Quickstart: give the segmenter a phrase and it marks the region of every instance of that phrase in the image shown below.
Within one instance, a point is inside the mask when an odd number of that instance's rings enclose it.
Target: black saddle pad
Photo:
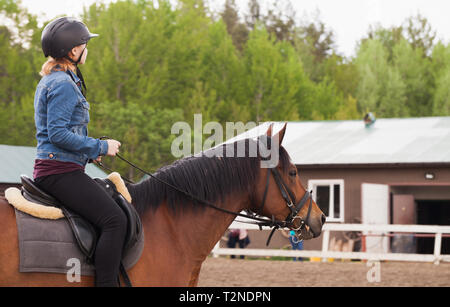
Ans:
[[[55,220],[47,220],[36,218],[25,213],[15,210],[19,242],[19,252],[20,256],[19,267],[20,272],[68,273],[74,266],[73,259],[78,260],[81,266],[80,275],[95,275],[95,269],[93,265],[88,263],[86,257],[81,251],[75,238],[72,230],[66,218]],[[124,266],[127,270],[133,267],[139,259],[142,253],[144,245],[144,234],[142,230],[133,246],[126,250],[122,260]]]

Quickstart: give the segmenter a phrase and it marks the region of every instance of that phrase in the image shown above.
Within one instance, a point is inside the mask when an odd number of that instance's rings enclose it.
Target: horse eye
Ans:
[[[291,170],[289,173],[290,176],[296,176],[297,174],[296,170]]]

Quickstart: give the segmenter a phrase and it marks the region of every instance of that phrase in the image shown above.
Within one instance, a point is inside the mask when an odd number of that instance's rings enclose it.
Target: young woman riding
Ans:
[[[36,184],[56,198],[68,208],[84,217],[98,229],[99,236],[94,259],[96,270],[95,286],[117,286],[123,245],[126,234],[126,216],[111,197],[90,177],[85,172],[85,166],[89,160],[100,161],[103,155],[114,156],[119,152],[120,142],[113,140],[100,140],[88,136],[89,110],[90,106],[85,97],[86,87],[78,65],[85,63],[88,52],[86,47],[89,40],[99,35],[90,33],[87,27],[81,22],[73,18],[63,17],[51,22],[44,28],[41,39],[43,54],[49,58],[42,67],[41,74],[42,78],[37,87],[34,98],[37,151],[33,176]]]

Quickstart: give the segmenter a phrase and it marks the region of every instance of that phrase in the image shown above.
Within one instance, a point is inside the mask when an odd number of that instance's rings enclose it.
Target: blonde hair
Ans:
[[[50,57],[49,58],[43,65],[40,72],[40,75],[43,76],[49,75],[52,71],[65,71],[70,70],[75,71],[76,69],[75,65],[65,58],[59,58],[57,59]]]

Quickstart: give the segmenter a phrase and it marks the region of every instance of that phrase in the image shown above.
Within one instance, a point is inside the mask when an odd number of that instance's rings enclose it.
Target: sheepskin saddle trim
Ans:
[[[36,203],[26,199],[18,188],[14,187],[11,187],[5,190],[5,197],[12,206],[18,210],[25,213],[38,218],[54,220],[64,218],[64,215],[61,209],[53,206],[48,206]],[[106,177],[115,185],[118,192],[131,204],[132,199],[126,186],[123,180],[118,172],[113,172]]]
[[[64,218],[64,214],[63,214],[61,209],[56,207],[43,205],[35,203],[24,198],[21,192],[17,187],[11,187],[5,190],[5,197],[12,206],[18,210],[25,213],[38,218],[55,220],[57,219]]]
[[[107,176],[107,177],[115,186],[118,192],[130,203],[132,203],[132,198],[124,182],[119,173],[115,172],[112,173]]]

